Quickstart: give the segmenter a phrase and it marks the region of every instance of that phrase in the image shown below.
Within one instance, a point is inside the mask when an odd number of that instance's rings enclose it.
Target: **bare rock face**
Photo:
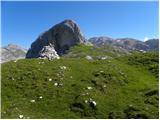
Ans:
[[[26,58],[39,58],[39,57],[43,58],[44,56],[49,59],[53,59],[58,57],[56,56],[60,56],[66,53],[69,49],[71,47],[77,44],[85,42],[85,39],[82,34],[79,28],[76,23],[71,20],[66,20],[54,26],[50,29],[38,37],[36,41],[32,43],[31,47],[27,53]],[[53,54],[50,53],[54,52],[53,53]],[[55,58],[54,56],[55,54]],[[49,47],[46,47],[47,46]]]

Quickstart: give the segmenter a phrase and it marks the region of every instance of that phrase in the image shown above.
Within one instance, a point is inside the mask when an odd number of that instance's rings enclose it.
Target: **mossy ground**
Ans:
[[[2,118],[17,118],[22,115],[26,118],[74,118],[137,118],[158,118],[159,113],[158,98],[158,70],[158,53],[147,53],[142,55],[142,53],[139,53],[116,58],[104,60],[88,60],[82,57],[75,58],[63,57],[61,59],[52,61],[37,59],[29,59],[19,60],[16,62],[13,61],[2,64],[2,78],[1,82],[2,96]],[[84,50],[93,56],[100,55],[110,55],[107,53],[104,54],[100,51],[90,52],[89,47]],[[88,102],[90,98],[97,102],[96,108],[92,108],[89,103],[85,103],[86,99]],[[79,46],[72,50],[74,54],[79,49],[79,53],[83,53],[84,48],[82,45],[82,50]],[[150,62],[140,62],[147,58],[150,59]],[[149,69],[148,65],[153,66],[154,70]],[[55,82],[60,85],[55,86]],[[87,87],[91,87],[93,89],[88,89]],[[143,64],[135,64],[137,63],[145,63]],[[62,66],[66,66],[65,70]],[[52,82],[48,80],[52,78]],[[35,100],[35,102],[31,102],[31,100]],[[42,96],[42,99],[39,97]]]

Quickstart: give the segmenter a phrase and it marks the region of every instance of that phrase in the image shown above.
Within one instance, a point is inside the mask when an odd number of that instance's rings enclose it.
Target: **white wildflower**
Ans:
[[[104,71],[100,71],[100,73],[104,73]]]
[[[93,88],[91,87],[87,87],[88,90],[91,90]]]
[[[88,103],[88,100],[85,100],[85,103]]]
[[[19,117],[21,120],[24,116],[23,115],[19,115]]]
[[[42,99],[44,97],[41,96],[38,98]]]
[[[60,69],[65,70],[66,68],[66,66],[60,66]]]
[[[92,101],[92,98],[89,98],[89,101]]]
[[[58,83],[54,83],[55,86],[58,86]]]
[[[63,86],[63,83],[60,83],[59,86]]]
[[[49,81],[52,81],[52,78],[49,78]]]
[[[106,85],[103,85],[104,88],[106,88]]]
[[[30,102],[34,103],[36,101],[34,100],[30,100]]]

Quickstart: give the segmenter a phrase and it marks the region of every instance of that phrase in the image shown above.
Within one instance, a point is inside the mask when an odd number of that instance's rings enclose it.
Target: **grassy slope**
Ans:
[[[23,60],[19,60],[15,63],[14,61],[2,64],[2,118],[18,118],[18,116],[22,114],[26,117],[35,118],[158,118],[158,84],[157,77],[149,70],[144,65],[138,65],[134,64],[134,60],[136,61],[137,59],[132,60],[132,64],[129,63],[129,59],[134,56],[128,56],[116,59],[100,60],[87,60],[83,58],[63,58],[59,60],[50,61],[46,60],[31,59]],[[89,97],[96,101],[97,105],[95,109],[90,107],[89,103],[85,103],[85,100],[89,100]],[[82,46],[82,49],[78,46],[71,51],[76,52],[79,50],[79,53],[85,54]],[[103,53],[95,52],[90,52],[85,47],[87,54],[96,55],[103,55]],[[63,86],[54,86],[55,82],[63,83]],[[91,86],[93,89],[88,91],[87,86]],[[62,66],[68,67],[64,70],[59,67]],[[29,101],[34,99],[36,103],[32,103]],[[143,56],[149,56],[154,55],[151,53]],[[155,55],[151,57],[154,59],[158,56]],[[54,79],[51,81],[47,80],[50,78]],[[83,95],[84,93],[88,93],[88,95]],[[42,99],[38,98],[42,95]]]

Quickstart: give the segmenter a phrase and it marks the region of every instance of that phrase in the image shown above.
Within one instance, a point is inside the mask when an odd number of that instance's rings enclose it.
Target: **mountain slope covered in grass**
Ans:
[[[98,49],[94,49],[90,46],[78,45],[71,49],[69,54],[63,56],[61,59],[52,61],[40,59],[23,59],[25,60],[12,61],[2,64],[2,79],[1,83],[2,95],[2,118],[53,118],[105,118],[158,118],[158,98],[158,52],[136,53],[119,57],[114,54]],[[98,56],[110,56],[110,59],[100,60],[95,59]],[[90,55],[93,59],[86,59],[85,55]],[[93,100],[97,104],[93,106]]]

